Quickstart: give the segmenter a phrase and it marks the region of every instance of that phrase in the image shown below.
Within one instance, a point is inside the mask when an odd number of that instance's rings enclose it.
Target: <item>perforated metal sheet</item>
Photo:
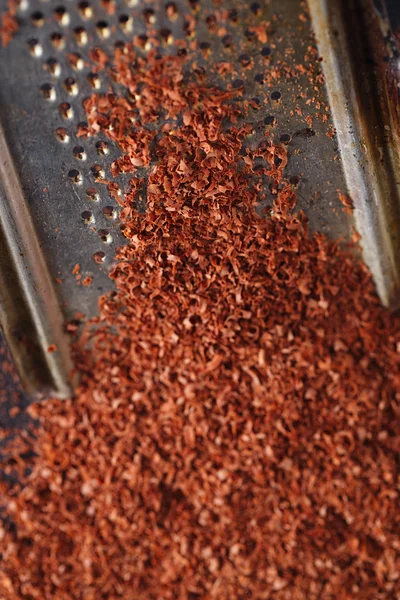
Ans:
[[[108,274],[117,245],[124,243],[118,219],[118,205],[96,179],[96,172],[108,178],[111,163],[119,154],[118,148],[102,136],[83,139],[76,136],[78,124],[86,121],[82,101],[93,93],[104,93],[116,87],[106,71],[95,76],[88,52],[99,46],[112,56],[115,43],[137,40],[137,52],[148,53],[153,36],[161,40],[160,53],[177,53],[176,40],[188,40],[192,56],[185,67],[188,79],[203,70],[205,84],[242,89],[244,98],[249,100],[248,112],[242,120],[253,124],[253,133],[247,141],[252,147],[262,142],[268,133],[278,143],[287,144],[289,152],[288,177],[298,193],[298,207],[308,215],[310,227],[334,238],[348,239],[352,232],[352,220],[338,199],[338,191],[346,189],[317,56],[309,18],[304,1],[293,0],[245,3],[238,1],[178,0],[174,2],[122,0],[65,1],[21,0],[18,16],[20,28],[12,42],[5,48],[0,48],[0,117],[33,220],[38,237],[59,297],[64,317],[72,318],[78,311],[89,316],[96,315],[99,295],[113,288]],[[216,67],[221,61],[233,67],[223,76]],[[130,177],[120,176],[118,181],[122,191]],[[86,277],[94,278],[89,286],[81,285]],[[195,22],[194,31],[189,35],[188,23]],[[6,0],[0,0],[0,10],[6,10]],[[78,263],[80,274],[72,272]]]
[[[196,62],[205,68],[206,81],[224,86],[243,83],[245,96],[254,100],[246,120],[254,124],[255,133],[251,143],[257,143],[265,137],[266,125],[274,119],[271,131],[276,140],[289,140],[290,158],[287,175],[300,178],[298,206],[307,213],[312,227],[335,237],[348,237],[350,223],[337,198],[337,189],[345,189],[335,143],[327,134],[331,125],[328,117],[325,92],[319,78],[315,55],[308,50],[313,41],[309,21],[302,2],[294,0],[244,4],[235,0],[215,3],[202,1],[195,3],[179,0],[167,11],[165,2],[137,3],[91,1],[92,2],[24,0],[18,15],[21,27],[12,43],[1,51],[1,67],[0,115],[23,183],[36,227],[53,276],[62,280],[58,288],[66,316],[70,317],[78,310],[90,315],[96,312],[98,295],[112,286],[106,275],[117,244],[124,243],[117,221],[104,215],[118,208],[103,185],[97,184],[92,172],[93,165],[101,165],[107,176],[109,167],[119,150],[107,141],[108,155],[101,154],[95,144],[103,137],[82,140],[76,137],[77,124],[85,120],[82,100],[95,91],[101,94],[114,86],[103,73],[90,81],[91,66],[88,55],[90,49],[98,45],[111,54],[113,46],[118,40],[128,41],[138,34],[145,35],[152,28],[162,37],[185,38],[185,20],[192,15],[197,21],[194,35]],[[81,264],[81,274],[95,277],[88,288],[77,284],[72,271],[75,264]],[[219,60],[232,63],[235,71],[223,79],[212,68]],[[261,42],[252,28],[267,24],[268,40]],[[85,191],[89,188],[96,188],[99,198],[98,202],[92,202]],[[103,243],[98,230],[109,230],[112,243]],[[92,257],[97,251],[106,254],[100,267]],[[93,215],[94,223],[88,225],[80,215],[86,211]],[[59,128],[65,129],[69,137],[62,143],[56,133]],[[164,44],[161,51],[176,53],[174,44]],[[71,61],[71,53],[80,54]]]

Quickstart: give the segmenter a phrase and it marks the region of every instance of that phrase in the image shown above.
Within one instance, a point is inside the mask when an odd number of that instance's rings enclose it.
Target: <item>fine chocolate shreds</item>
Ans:
[[[113,165],[113,175],[132,173],[128,191],[118,198],[127,245],[118,250],[112,274],[116,290],[100,300],[100,318],[83,333],[77,361],[83,377],[72,401],[49,400],[31,407],[30,414],[41,421],[34,440],[28,433],[9,443],[5,471],[25,473],[20,486],[1,483],[5,519],[1,527],[0,598],[11,599],[99,600],[295,599],[387,599],[400,597],[399,465],[400,419],[400,317],[381,308],[368,271],[348,252],[318,234],[309,235],[304,215],[294,213],[295,194],[285,179],[287,149],[268,140],[252,151],[244,143],[248,129],[239,123],[240,92],[216,90],[184,79],[180,58],[137,57],[130,45],[116,51],[112,73],[127,94],[94,95],[85,102],[89,135],[101,131],[121,147],[121,156]],[[168,123],[161,129],[157,126],[161,112]],[[98,68],[106,68],[108,58],[100,56]]]
[[[16,3],[14,0],[10,0],[8,4],[7,10],[0,14],[0,42],[2,46],[7,46],[10,42],[19,28],[19,25],[15,15],[16,15]]]

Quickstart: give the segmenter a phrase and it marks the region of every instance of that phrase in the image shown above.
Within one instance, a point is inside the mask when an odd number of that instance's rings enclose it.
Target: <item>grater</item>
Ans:
[[[400,218],[398,81],[399,55],[384,3],[370,0],[309,0],[309,6],[301,0],[267,0],[249,3],[238,0],[178,0],[173,2],[134,0],[21,0],[18,7],[19,29],[11,43],[0,50],[0,318],[3,331],[28,394],[68,397],[73,387],[72,362],[63,323],[79,314],[96,316],[99,296],[113,289],[108,274],[117,245],[125,243],[118,219],[119,205],[99,180],[110,176],[111,164],[121,153],[104,135],[81,139],[76,132],[85,125],[84,98],[118,89],[108,70],[96,72],[90,52],[99,47],[112,57],[114,45],[134,41],[138,53],[147,53],[156,42],[159,54],[178,53],[180,39],[190,43],[193,52],[185,67],[187,77],[201,76],[206,84],[240,90],[249,107],[241,122],[250,124],[249,145],[263,144],[267,130],[274,143],[288,145],[289,161],[285,174],[297,193],[297,209],[306,212],[311,229],[346,243],[353,238],[355,226],[362,235],[363,255],[374,276],[381,299],[387,306],[396,306],[399,287]],[[340,194],[349,194],[354,205],[354,212],[340,202]],[[130,177],[121,175],[117,182],[123,194]],[[7,8],[6,0],[0,0],[1,13]],[[316,38],[323,61],[318,62]],[[226,63],[226,73],[214,66]]]

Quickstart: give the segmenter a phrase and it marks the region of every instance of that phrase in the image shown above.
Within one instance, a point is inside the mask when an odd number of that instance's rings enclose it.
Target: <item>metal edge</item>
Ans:
[[[332,114],[334,122],[348,190],[353,202],[356,226],[361,236],[364,259],[374,278],[378,293],[384,305],[393,309],[400,306],[400,127],[398,58],[396,49],[389,34],[389,23],[384,17],[384,2],[382,12],[378,12],[372,0],[308,0],[313,25],[322,62]]]
[[[75,381],[72,375],[73,367],[69,345],[64,329],[64,321],[60,306],[42,250],[36,234],[27,203],[6,139],[3,129],[0,123],[0,324],[25,389],[32,397],[42,397],[48,395],[64,399],[71,396]]]

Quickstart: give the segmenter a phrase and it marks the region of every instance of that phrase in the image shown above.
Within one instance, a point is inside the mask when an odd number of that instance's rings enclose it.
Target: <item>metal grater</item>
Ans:
[[[299,195],[297,207],[308,215],[310,227],[334,239],[349,240],[353,234],[354,220],[339,200],[338,191],[355,196],[355,221],[364,236],[364,251],[385,304],[395,304],[398,288],[398,184],[392,168],[398,158],[397,138],[385,128],[396,126],[395,97],[386,95],[387,86],[393,86],[395,65],[398,60],[383,6],[373,7],[372,0],[347,1],[310,0],[311,13],[321,46],[330,97],[327,93],[316,56],[312,25],[305,1],[297,0],[267,0],[247,3],[236,0],[177,0],[173,2],[126,0],[21,0],[18,12],[20,28],[11,44],[0,50],[0,155],[1,159],[0,214],[0,298],[2,327],[28,393],[68,396],[71,390],[70,371],[72,365],[62,323],[79,312],[91,317],[97,313],[98,296],[113,288],[108,273],[116,246],[124,243],[118,220],[118,205],[97,180],[100,173],[108,177],[111,163],[121,152],[101,135],[83,140],[76,135],[78,124],[86,121],[82,101],[92,93],[103,93],[116,87],[106,71],[95,74],[88,53],[97,46],[112,56],[114,43],[130,41],[140,35],[138,52],[148,52],[153,34],[161,41],[160,53],[176,53],[175,40],[188,39],[188,20],[195,18],[195,32],[190,36],[195,54],[186,67],[188,78],[195,72],[203,74],[205,84],[243,89],[244,98],[249,99],[249,110],[243,120],[254,127],[248,143],[254,146],[264,141],[267,127],[276,143],[287,144],[290,156],[286,174]],[[358,95],[351,92],[362,77],[354,70],[344,73],[337,66],[348,58],[352,68],[359,58],[371,74],[370,93],[375,94],[367,125],[372,139],[384,149],[382,163],[365,146],[358,120],[363,87],[357,87]],[[348,46],[349,32],[344,24],[349,19],[370,40],[369,31],[375,36],[367,50],[379,54],[379,73],[352,44]],[[224,76],[216,74],[215,65],[223,61],[233,65],[233,72]],[[390,192],[377,177],[386,172]],[[367,195],[358,194],[360,181],[366,183]],[[87,276],[94,277],[90,287],[80,283]],[[117,180],[122,190],[131,176]],[[259,31],[268,22],[266,40]],[[380,166],[371,179],[368,168]],[[72,272],[79,263],[81,280]],[[1,11],[6,10],[6,0],[0,0]],[[338,137],[333,136],[334,126],[340,131]],[[374,127],[379,127],[382,135],[377,137]],[[347,107],[344,117],[338,108]],[[47,351],[54,343],[56,352]]]

